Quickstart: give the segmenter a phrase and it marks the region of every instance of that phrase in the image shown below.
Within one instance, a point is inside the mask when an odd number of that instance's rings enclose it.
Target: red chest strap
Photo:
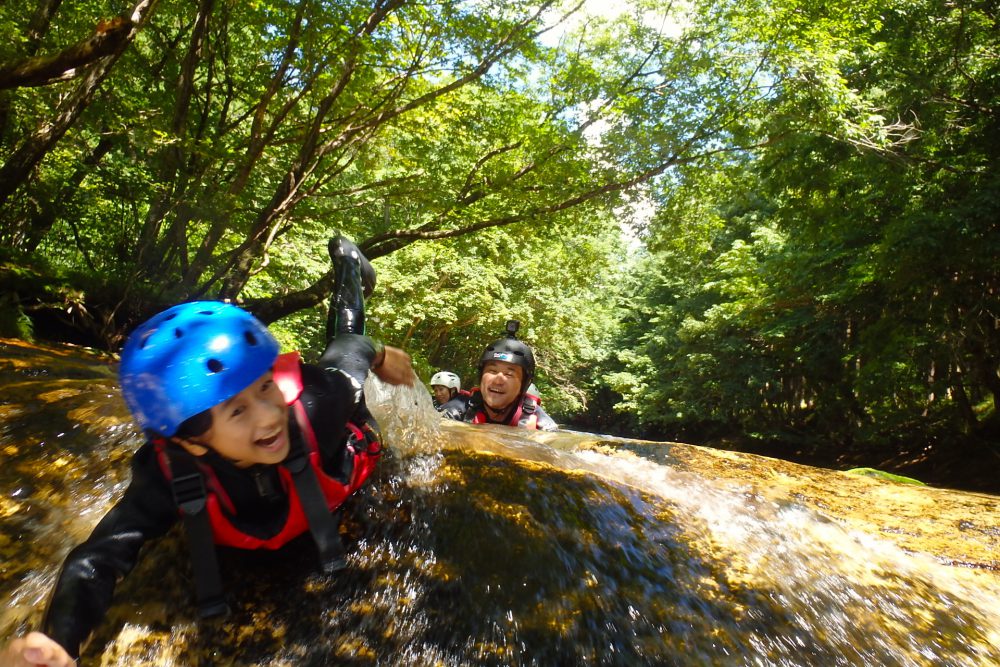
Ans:
[[[528,417],[523,424],[520,423],[524,410],[524,399],[519,404],[509,420],[502,422],[489,422],[484,408],[480,410],[473,416],[472,424],[496,423],[502,423],[509,426],[519,426],[530,429],[537,429],[538,414],[533,411]]]
[[[279,355],[272,368],[274,380],[288,405],[294,404],[299,398],[304,388],[301,373],[300,354],[296,351]]]

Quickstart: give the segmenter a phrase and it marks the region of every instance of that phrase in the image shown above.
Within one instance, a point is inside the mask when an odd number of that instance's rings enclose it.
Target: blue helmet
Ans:
[[[279,345],[267,328],[252,315],[236,306],[220,302],[203,301],[180,304],[157,314],[135,329],[126,342],[121,354],[119,377],[125,402],[142,428],[167,436],[173,435],[182,422],[236,395],[271,368],[278,354]]]

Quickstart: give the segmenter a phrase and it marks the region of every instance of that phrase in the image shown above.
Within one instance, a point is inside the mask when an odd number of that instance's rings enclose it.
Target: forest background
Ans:
[[[410,352],[424,381],[437,369],[455,370],[471,386],[480,350],[516,318],[539,360],[538,384],[547,410],[571,428],[745,449],[826,465],[872,464],[965,488],[1000,491],[1000,368],[997,259],[1000,234],[1000,29],[996,2],[924,0],[638,0],[609,12],[607,3],[511,0],[187,0],[41,0],[0,7],[0,193],[0,335],[56,339],[116,350],[132,326],[165,306],[191,299],[231,298],[270,323],[285,346],[319,351],[332,278],[325,240],[339,232],[356,240],[379,271],[379,286],[369,305],[369,333]]]

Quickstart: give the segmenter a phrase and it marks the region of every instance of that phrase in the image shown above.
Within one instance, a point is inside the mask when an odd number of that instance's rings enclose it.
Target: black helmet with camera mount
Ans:
[[[520,393],[523,393],[533,380],[535,369],[535,362],[532,350],[528,345],[517,339],[516,335],[520,324],[518,320],[508,320],[506,324],[506,336],[488,345],[481,356],[478,366],[478,374],[481,382],[484,366],[491,361],[502,361],[520,366],[523,371]]]

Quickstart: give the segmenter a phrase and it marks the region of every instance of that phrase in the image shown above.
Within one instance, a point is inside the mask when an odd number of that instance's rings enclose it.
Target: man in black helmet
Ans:
[[[507,336],[489,344],[479,360],[479,385],[467,396],[458,395],[441,407],[442,416],[475,424],[491,423],[543,430],[557,430],[557,425],[542,409],[535,397],[527,393],[527,389],[534,379],[535,361],[530,347],[515,337],[520,323],[513,320],[507,322]]]

